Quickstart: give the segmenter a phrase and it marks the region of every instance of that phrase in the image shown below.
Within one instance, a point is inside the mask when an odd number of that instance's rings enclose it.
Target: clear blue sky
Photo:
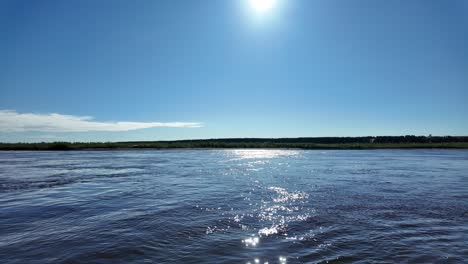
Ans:
[[[423,135],[468,135],[468,0],[340,0],[279,0],[270,11],[254,12],[247,0],[217,1],[197,0],[142,0],[132,1],[108,0],[50,1],[1,0],[0,5],[0,141],[30,141],[69,140],[98,141],[241,137],[355,136],[412,134]]]

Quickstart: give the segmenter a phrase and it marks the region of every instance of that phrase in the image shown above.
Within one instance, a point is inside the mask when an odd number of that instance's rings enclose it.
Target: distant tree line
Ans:
[[[345,144],[364,143],[362,144],[373,143],[395,144],[404,143],[448,143],[463,142],[468,143],[468,136],[423,136],[407,135],[405,136],[380,136],[374,137],[370,136],[364,137],[311,137],[289,138],[243,138],[196,140],[164,141],[168,143],[220,143],[300,143],[323,144]],[[145,143],[144,141],[139,143]]]
[[[406,135],[408,136],[348,137],[314,137],[292,138],[243,138],[221,139],[191,140],[167,141],[120,142],[54,142],[50,143],[46,142],[36,143],[0,143],[0,150],[72,150],[95,149],[166,149],[189,148],[291,148],[314,149],[372,149],[395,148],[468,148],[468,137],[462,136],[422,136]]]

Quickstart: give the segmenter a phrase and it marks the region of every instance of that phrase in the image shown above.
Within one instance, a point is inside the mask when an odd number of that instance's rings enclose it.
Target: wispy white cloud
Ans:
[[[55,113],[46,114],[28,113],[19,113],[13,110],[0,110],[0,132],[24,132],[28,131],[49,132],[77,132],[100,131],[126,131],[158,127],[189,128],[203,127],[201,123],[193,122],[103,122],[95,121],[93,117],[87,116],[80,116],[66,115]]]

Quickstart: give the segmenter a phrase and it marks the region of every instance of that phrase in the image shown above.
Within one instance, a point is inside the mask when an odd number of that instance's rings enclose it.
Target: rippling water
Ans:
[[[170,150],[164,151],[0,152],[0,263],[286,263],[403,263],[460,263],[468,259],[468,151],[450,150],[303,151],[288,150]]]

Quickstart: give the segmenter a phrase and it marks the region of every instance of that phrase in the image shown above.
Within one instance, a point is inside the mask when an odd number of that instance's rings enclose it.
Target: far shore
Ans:
[[[415,136],[382,136],[378,137],[332,137],[298,138],[246,138],[193,140],[163,141],[125,142],[51,142],[29,143],[0,143],[0,150],[23,150],[27,151],[36,150],[60,151],[67,150],[130,150],[153,149],[293,149],[338,150],[379,149],[468,149],[468,137],[451,136],[437,137]]]

